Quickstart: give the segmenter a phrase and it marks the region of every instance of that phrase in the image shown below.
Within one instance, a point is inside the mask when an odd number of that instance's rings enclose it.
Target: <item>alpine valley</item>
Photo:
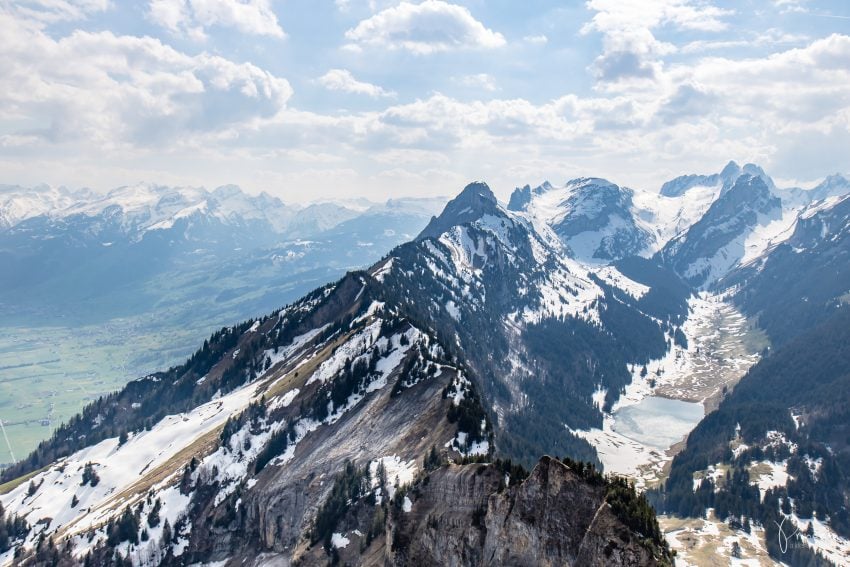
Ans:
[[[779,188],[759,166],[730,163],[717,174],[684,176],[665,183],[660,191],[636,191],[596,177],[516,189],[504,205],[483,182],[471,183],[408,240],[374,261],[360,255],[351,262],[365,264],[269,313],[214,332],[184,363],[140,378],[91,402],[27,457],[2,471],[0,538],[2,564],[41,565],[613,565],[842,565],[850,561],[850,305],[850,182],[836,174],[813,189]],[[187,258],[197,247],[188,233],[235,248],[249,246],[260,223],[294,239],[307,231],[266,202],[239,216],[212,214],[231,192],[222,188],[201,205],[184,203],[164,218],[150,214],[137,221],[122,206],[93,215],[36,215],[24,222],[4,208],[4,250],[39,248],[38,258],[64,239],[89,235],[104,250],[119,246],[131,258],[139,241],[157,250],[179,247]],[[336,248],[354,249],[356,240],[340,228]],[[247,284],[230,292],[230,299],[253,297],[257,290]],[[34,270],[29,285],[57,285]],[[101,269],[113,275],[113,258],[104,252]],[[81,273],[78,290],[91,288]],[[55,270],[60,257],[42,265]],[[128,286],[140,275],[127,272]]]

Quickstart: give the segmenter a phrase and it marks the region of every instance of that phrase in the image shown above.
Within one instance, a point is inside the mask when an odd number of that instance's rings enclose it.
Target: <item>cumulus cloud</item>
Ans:
[[[20,26],[18,20],[0,13],[0,32],[5,40],[0,45],[0,118],[26,125],[14,131],[5,130],[1,143],[38,140],[42,143],[82,142],[93,148],[159,144],[181,139],[193,132],[221,131],[233,124],[259,116],[271,116],[284,107],[292,92],[289,82],[248,63],[237,63],[211,54],[186,55],[153,38],[121,36],[108,32],[77,31],[57,40],[37,29]]]
[[[285,34],[278,22],[269,0],[149,0],[149,13],[151,20],[175,34],[184,35],[196,40],[206,39],[206,29],[215,26],[233,28],[246,34],[284,38]]]
[[[557,164],[564,171],[585,174],[595,169],[608,175],[627,174],[625,182],[655,186],[666,176],[704,169],[706,161],[722,163],[731,156],[756,161],[787,176],[795,166],[780,163],[796,146],[794,140],[817,140],[819,145],[842,147],[850,132],[850,37],[836,34],[798,49],[791,49],[763,57],[740,59],[709,57],[690,64],[671,65],[662,69],[658,90],[585,97],[570,94],[540,104],[524,99],[464,100],[438,93],[413,102],[393,105],[382,111],[359,114],[356,119],[339,120],[332,128],[351,129],[345,140],[356,140],[352,152],[368,150],[370,155],[384,155],[390,151],[417,152],[421,155],[442,154],[448,171],[472,163],[497,184],[519,170],[533,172],[537,164],[546,164],[535,173],[542,176]],[[816,162],[822,168],[841,161],[834,151]]]
[[[583,33],[597,32],[603,35],[603,51],[591,67],[599,81],[615,83],[622,80],[639,79],[656,79],[662,67],[661,57],[676,51],[676,46],[658,40],[652,30],[666,24],[680,29],[713,32],[724,30],[727,26],[724,18],[733,12],[702,2],[697,3],[690,0],[589,0],[586,6],[595,13],[591,21],[581,28]]]
[[[747,117],[758,118],[761,123],[768,119],[776,129],[788,131],[811,128],[820,123],[831,125],[836,117],[850,108],[850,36],[834,34],[801,48],[790,49],[761,58],[734,59],[726,57],[706,58],[690,68],[683,66],[671,68],[670,79],[677,82],[682,77],[701,85],[704,90],[722,98],[716,109],[728,116],[736,115],[743,119]]]
[[[501,34],[485,27],[482,23],[475,19],[467,8],[439,0],[426,0],[419,4],[405,2],[381,11],[371,17],[360,22],[345,34],[346,39],[350,41],[350,46],[357,49],[368,47],[408,51],[419,55],[447,51],[460,48],[490,49],[504,46],[507,42]]]
[[[356,80],[350,71],[343,69],[331,69],[324,75],[316,80],[316,82],[329,90],[365,95],[373,98],[388,97],[395,97],[396,93],[370,83]]]

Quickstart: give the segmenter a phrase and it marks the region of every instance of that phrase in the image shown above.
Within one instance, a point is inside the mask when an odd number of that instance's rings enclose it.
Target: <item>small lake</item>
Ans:
[[[615,411],[613,415],[614,419],[613,430],[622,435],[649,447],[663,451],[684,438],[704,416],[703,404],[657,397],[647,397],[636,404],[624,407]]]

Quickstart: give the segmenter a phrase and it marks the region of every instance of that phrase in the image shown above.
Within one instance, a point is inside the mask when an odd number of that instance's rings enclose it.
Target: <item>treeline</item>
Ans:
[[[375,505],[375,496],[371,484],[371,478],[368,467],[357,468],[350,461],[346,461],[343,466],[343,470],[335,477],[333,486],[328,497],[318,510],[310,537],[313,544],[321,542],[326,550],[330,552],[332,535],[336,530],[339,523],[352,506],[362,498],[368,496],[369,504]],[[386,488],[386,476],[384,472],[383,481],[383,488]]]

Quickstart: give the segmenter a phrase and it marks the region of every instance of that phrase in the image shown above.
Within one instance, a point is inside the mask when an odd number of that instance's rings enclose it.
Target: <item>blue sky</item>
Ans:
[[[167,184],[215,186],[233,182],[253,192],[264,190],[290,201],[360,196],[375,197],[453,194],[471,179],[487,180],[501,196],[517,185],[589,175],[603,176],[629,186],[653,189],[675,174],[718,171],[728,159],[758,162],[784,184],[808,184],[830,173],[850,171],[850,4],[844,1],[776,0],[726,2],[718,0],[462,1],[325,0],[17,0],[0,8],[0,183],[87,186],[102,190],[143,180]]]

